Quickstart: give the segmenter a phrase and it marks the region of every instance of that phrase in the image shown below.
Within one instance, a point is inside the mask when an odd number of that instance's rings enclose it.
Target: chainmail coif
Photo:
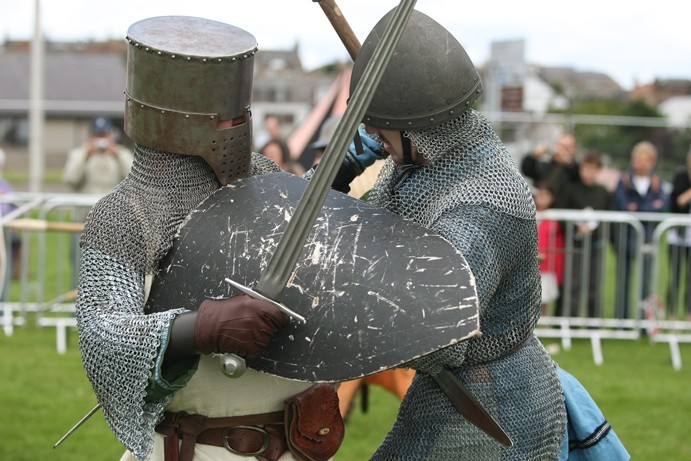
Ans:
[[[399,167],[389,158],[370,194],[371,202],[442,234],[464,254],[476,278],[480,309],[481,336],[441,350],[412,362],[411,366],[419,371],[403,401],[395,424],[372,459],[378,461],[467,460],[557,460],[565,427],[566,415],[555,364],[533,334],[540,307],[540,285],[534,203],[529,189],[506,150],[486,119],[471,109],[458,118],[434,128],[406,133],[428,161],[424,166]],[[499,423],[514,442],[513,448],[505,448],[459,415],[429,373],[434,373],[443,367],[451,369]]]
[[[154,429],[169,398],[145,402],[146,389],[157,361],[161,345],[166,343],[169,325],[177,314],[198,306],[171,306],[169,311],[153,313],[144,312],[147,276],[155,276],[160,260],[170,249],[179,226],[191,210],[221,186],[212,170],[201,157],[177,155],[135,146],[132,171],[114,190],[95,205],[87,218],[81,238],[82,260],[78,292],[77,315],[80,348],[84,367],[111,429],[121,443],[130,450],[137,459],[147,459],[152,449]],[[253,154],[251,175],[280,170],[276,165],[259,154]]]

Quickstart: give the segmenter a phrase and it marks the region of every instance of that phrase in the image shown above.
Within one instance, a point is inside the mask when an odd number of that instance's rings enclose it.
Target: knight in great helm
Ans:
[[[250,33],[231,25],[194,17],[169,16],[146,19],[132,25],[127,32],[127,66],[125,131],[135,143],[132,172],[91,210],[81,237],[82,257],[77,306],[79,341],[84,367],[110,428],[127,450],[123,459],[181,460],[204,459],[243,460],[256,455],[268,460],[295,460],[286,449],[282,412],[284,401],[311,387],[309,382],[292,381],[248,370],[240,379],[230,379],[221,372],[218,360],[210,354],[233,353],[248,357],[259,355],[275,333],[285,327],[289,319],[272,304],[242,295],[224,299],[209,299],[198,305],[171,305],[154,312],[145,308],[150,287],[159,270],[159,262],[171,247],[177,230],[189,212],[221,186],[248,176],[281,170],[263,156],[251,152],[251,118],[250,103],[256,40]]]

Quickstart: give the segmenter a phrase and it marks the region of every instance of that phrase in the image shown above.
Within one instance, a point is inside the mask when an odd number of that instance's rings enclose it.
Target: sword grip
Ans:
[[[243,375],[246,370],[246,361],[241,357],[235,354],[222,354],[220,357],[220,365],[222,370],[228,377],[237,378]],[[263,300],[269,302],[290,317],[301,323],[306,323],[305,318],[289,309],[284,305],[270,299],[251,289],[228,278],[224,280],[238,290],[254,298]]]

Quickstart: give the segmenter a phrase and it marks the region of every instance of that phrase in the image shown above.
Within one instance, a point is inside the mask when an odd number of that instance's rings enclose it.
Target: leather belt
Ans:
[[[194,456],[194,450],[197,443],[225,448],[232,453],[244,456],[254,456],[261,461],[277,461],[287,449],[283,419],[284,415],[283,411],[269,413],[231,417],[209,418],[202,415],[166,412],[163,420],[156,428],[156,432],[165,436],[165,461],[192,461]]]

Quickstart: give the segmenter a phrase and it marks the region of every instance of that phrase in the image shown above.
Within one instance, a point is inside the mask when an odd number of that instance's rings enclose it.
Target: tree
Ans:
[[[574,132],[581,145],[585,149],[596,149],[612,158],[615,167],[624,168],[629,165],[631,148],[639,141],[648,140],[655,144],[660,154],[659,165],[663,170],[673,169],[680,162],[684,162],[689,146],[689,135],[688,130],[679,131],[662,127],[646,126],[633,123],[629,125],[613,124],[590,124],[580,123],[575,126]],[[567,110],[552,112],[568,115],[618,116],[663,119],[663,115],[653,106],[640,99],[623,101],[617,100],[586,100],[575,102],[573,106]]]

